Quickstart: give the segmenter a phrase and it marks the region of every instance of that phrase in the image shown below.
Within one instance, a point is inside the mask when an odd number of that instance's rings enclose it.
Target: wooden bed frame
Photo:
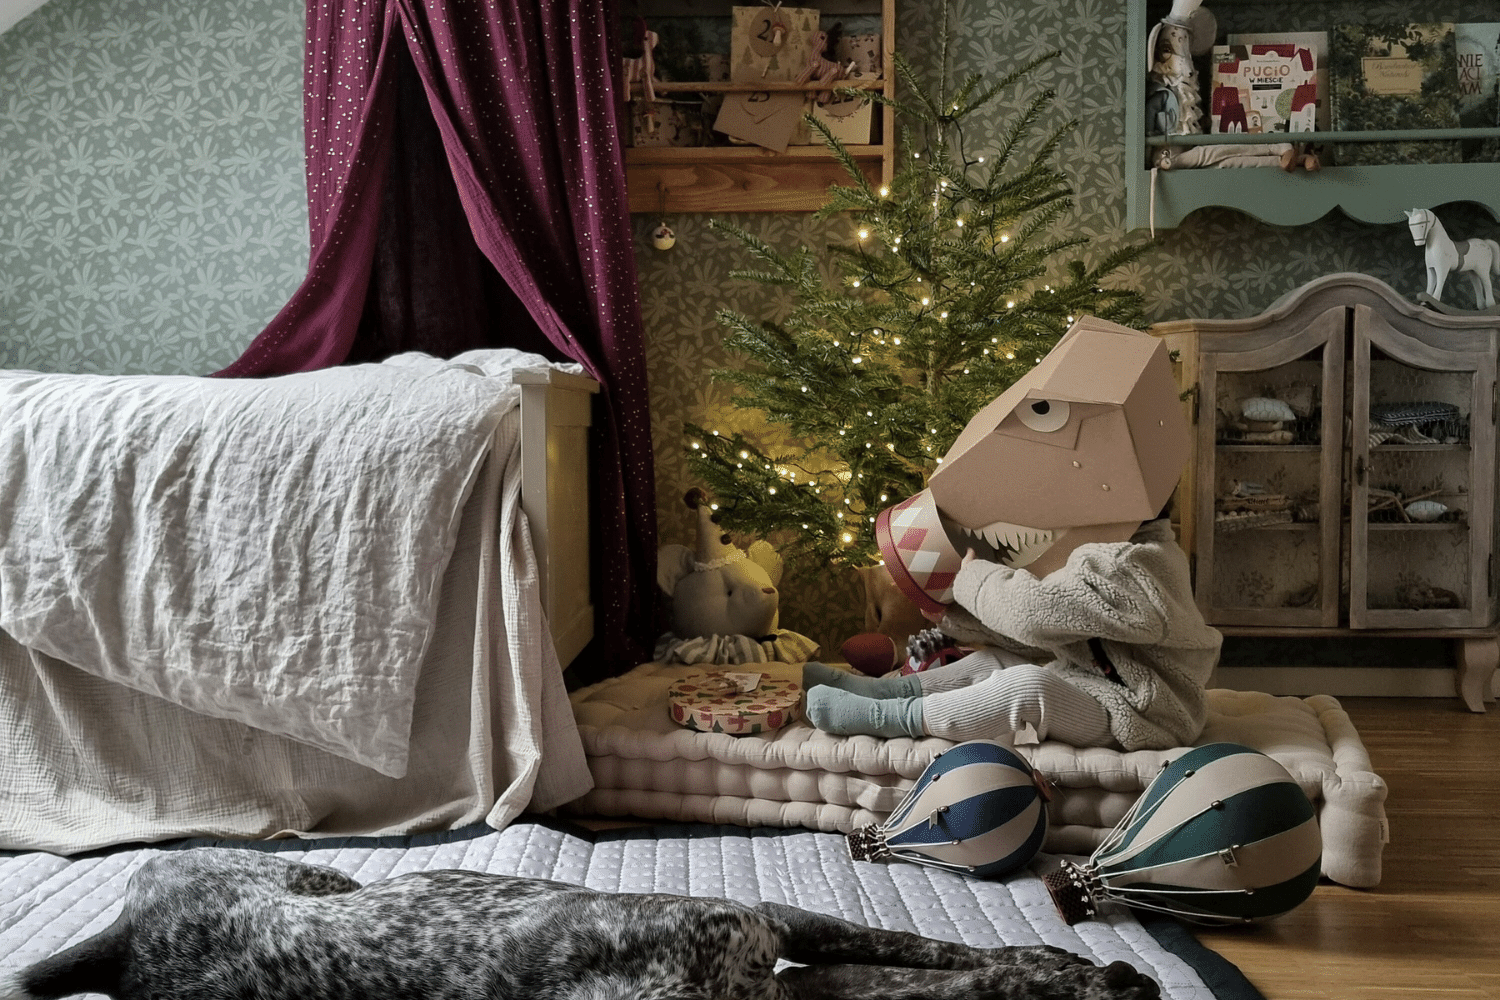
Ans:
[[[514,371],[512,379],[521,389],[522,445],[522,508],[527,517],[538,567],[541,598],[561,667],[567,667],[593,636],[595,619],[590,590],[590,563],[588,435],[592,422],[592,400],[600,385],[588,376],[548,369]]]

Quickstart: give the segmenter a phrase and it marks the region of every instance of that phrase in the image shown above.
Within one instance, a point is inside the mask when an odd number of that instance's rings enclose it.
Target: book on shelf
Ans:
[[[1327,31],[1296,31],[1292,32],[1249,32],[1231,33],[1226,38],[1226,44],[1232,46],[1243,45],[1248,46],[1269,45],[1282,46],[1291,45],[1311,51],[1314,60],[1317,92],[1316,129],[1325,131],[1330,128],[1328,62],[1329,40]]]
[[[1317,125],[1319,94],[1316,45],[1283,40],[1219,45],[1212,49],[1212,79],[1210,95],[1210,131],[1217,133],[1311,132]]]
[[[1490,128],[1500,127],[1500,87],[1496,86],[1500,73],[1500,22],[1455,24],[1455,41],[1458,77],[1458,113],[1461,127]],[[1474,162],[1500,162],[1500,138],[1491,137],[1479,139],[1464,139],[1461,144],[1464,160]]]
[[[1338,26],[1331,36],[1330,77],[1332,123],[1335,130],[1354,131],[1458,128],[1458,80],[1455,33],[1453,22],[1389,24],[1347,24]],[[1332,154],[1338,164],[1428,163],[1459,162],[1461,155],[1458,140],[1337,143]]]

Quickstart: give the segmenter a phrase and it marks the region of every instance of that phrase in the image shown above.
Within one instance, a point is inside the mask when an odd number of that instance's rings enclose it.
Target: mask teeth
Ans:
[[[994,524],[978,530],[960,529],[961,543],[959,549],[972,547],[978,557],[991,561],[1001,562],[1014,568],[1022,566],[1036,558],[1055,539],[1055,533],[1051,530],[1026,528],[1021,526]]]

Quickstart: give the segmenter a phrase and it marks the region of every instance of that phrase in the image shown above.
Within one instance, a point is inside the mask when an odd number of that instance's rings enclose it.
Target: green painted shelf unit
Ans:
[[[1315,172],[1288,172],[1273,168],[1206,168],[1151,171],[1146,165],[1150,146],[1287,141],[1287,135],[1197,135],[1147,139],[1144,131],[1147,66],[1146,42],[1150,28],[1147,0],[1127,0],[1127,70],[1125,106],[1127,229],[1174,229],[1192,212],[1203,207],[1227,207],[1274,225],[1299,225],[1315,221],[1336,208],[1362,222],[1381,224],[1405,222],[1404,211],[1415,207],[1436,208],[1455,202],[1473,202],[1500,222],[1500,163],[1466,163],[1330,166]],[[1500,128],[1413,131],[1296,133],[1297,140],[1317,143],[1500,136]],[[1413,7],[1413,20],[1430,17],[1426,8]],[[1311,13],[1306,29],[1333,27],[1317,23]]]

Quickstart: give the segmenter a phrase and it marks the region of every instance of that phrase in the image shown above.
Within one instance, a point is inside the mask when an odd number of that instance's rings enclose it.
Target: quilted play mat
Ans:
[[[667,690],[681,678],[704,671],[705,667],[646,663],[625,674],[573,692],[572,704],[597,787],[567,808],[574,814],[807,828],[841,833],[884,820],[937,753],[953,744],[945,740],[832,736],[798,719],[774,730],[741,735],[694,731],[674,723],[668,709]],[[1323,875],[1340,884],[1364,888],[1378,884],[1387,832],[1384,804],[1387,790],[1346,712],[1332,696],[1282,697],[1262,693],[1214,689],[1209,692],[1210,716],[1200,742],[1237,742],[1267,753],[1287,768],[1316,807],[1324,843]],[[1050,741],[1016,747],[1054,786],[1045,851],[1068,854],[1089,854],[1178,751],[1121,751],[1077,748]],[[800,680],[801,665],[762,663],[753,666],[773,678]]]
[[[1069,927],[1058,916],[1038,876],[1026,869],[1002,881],[981,881],[904,863],[886,865],[851,861],[842,836],[812,831],[711,826],[666,826],[591,833],[568,824],[521,821],[499,832],[486,827],[407,837],[245,843],[202,839],[67,858],[41,853],[0,854],[0,974],[26,965],[102,930],[116,917],[127,879],[147,858],[162,851],[209,845],[243,847],[335,867],[364,883],[416,870],[455,868],[559,880],[607,891],[664,892],[756,902],[783,902],[868,925],[915,932],[977,946],[1049,944],[1075,951],[1101,964],[1123,959],[1155,978],[1169,1000],[1257,1000],[1260,996],[1232,964],[1198,944],[1178,923],[1154,918],[1146,925],[1124,909]]]

